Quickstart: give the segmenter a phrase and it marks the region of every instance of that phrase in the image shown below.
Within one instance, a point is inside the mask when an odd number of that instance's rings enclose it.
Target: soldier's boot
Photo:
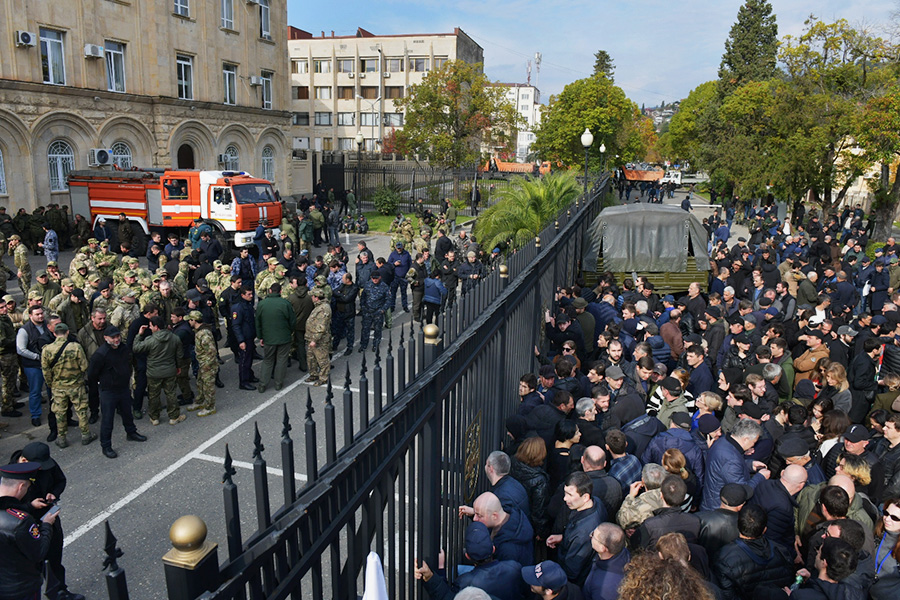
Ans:
[[[215,381],[215,386],[220,389],[225,387],[219,376],[219,374],[217,371]]]
[[[88,434],[82,433],[82,437],[81,441],[82,445],[88,445],[92,442],[98,438],[97,434],[91,432],[86,433]]]
[[[67,439],[67,435],[61,435],[56,438],[55,443],[59,448],[63,449],[68,447]]]

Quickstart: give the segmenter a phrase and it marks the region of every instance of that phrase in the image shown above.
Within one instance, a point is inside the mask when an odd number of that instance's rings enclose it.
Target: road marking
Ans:
[[[218,457],[206,454],[198,454],[193,458],[217,464],[221,466],[224,465],[224,457]],[[244,469],[253,470],[254,466],[253,463],[233,460],[231,464],[235,467],[239,467]],[[283,477],[284,473],[282,469],[267,466],[266,469],[269,474],[279,477]],[[294,473],[294,478],[299,481],[307,482],[307,476],[299,473]]]
[[[64,546],[71,544],[123,508],[154,487],[164,479],[201,454],[207,449],[272,405],[301,384],[298,380],[277,393],[273,397],[239,419],[174,463],[116,502],[64,538]]]

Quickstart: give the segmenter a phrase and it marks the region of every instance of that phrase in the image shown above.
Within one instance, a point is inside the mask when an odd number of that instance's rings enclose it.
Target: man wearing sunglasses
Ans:
[[[21,501],[31,485],[40,467],[39,463],[23,462],[0,467],[0,554],[3,558],[4,568],[0,570],[0,598],[38,598],[42,582],[42,568],[50,547],[53,524],[56,520],[59,511],[49,510],[39,523],[27,512],[21,509]]]

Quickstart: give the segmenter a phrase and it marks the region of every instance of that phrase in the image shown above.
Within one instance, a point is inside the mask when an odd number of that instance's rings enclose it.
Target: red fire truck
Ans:
[[[114,227],[120,213],[124,213],[131,222],[139,226],[147,237],[152,230],[162,231],[164,238],[169,229],[183,233],[197,216],[210,224],[224,245],[238,247],[251,244],[255,229],[261,222],[271,227],[281,225],[282,208],[270,181],[253,177],[245,172],[160,169],[134,169],[119,171],[72,171],[68,177],[73,214],[89,215],[93,226],[101,217]]]

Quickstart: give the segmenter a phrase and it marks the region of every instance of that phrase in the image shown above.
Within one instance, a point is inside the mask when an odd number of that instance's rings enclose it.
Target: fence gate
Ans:
[[[169,600],[297,600],[301,598],[354,600],[361,595],[367,554],[371,549],[381,555],[390,599],[423,599],[426,593],[413,577],[413,560],[425,558],[434,568],[439,548],[446,549],[448,574],[454,572],[462,553],[465,523],[457,517],[457,508],[488,488],[483,466],[488,453],[502,446],[505,419],[517,411],[517,378],[535,370],[534,344],[541,344],[543,329],[542,308],[552,300],[556,286],[568,285],[575,279],[581,242],[610,186],[607,176],[588,195],[560,213],[531,243],[521,248],[440,316],[438,324],[415,329],[412,324],[387,332],[386,352],[377,351],[369,363],[365,356],[359,373],[332,371],[337,391],[329,380],[322,412],[317,415],[307,388],[305,415],[290,415],[285,404],[280,443],[263,443],[257,428],[252,446],[255,507],[248,499],[249,489],[242,489],[243,505],[239,504],[230,449],[225,448],[222,479],[226,540],[206,540],[206,525],[196,517],[182,517],[172,529],[173,550],[164,559]],[[129,596],[117,541],[107,523],[105,568],[110,600],[126,600]],[[271,508],[266,455],[280,453],[284,505]],[[241,532],[240,511],[256,515],[256,531],[248,536]],[[295,464],[294,439],[300,431],[306,464]],[[304,472],[307,482],[299,489],[289,473]],[[225,562],[219,564],[219,546]]]

